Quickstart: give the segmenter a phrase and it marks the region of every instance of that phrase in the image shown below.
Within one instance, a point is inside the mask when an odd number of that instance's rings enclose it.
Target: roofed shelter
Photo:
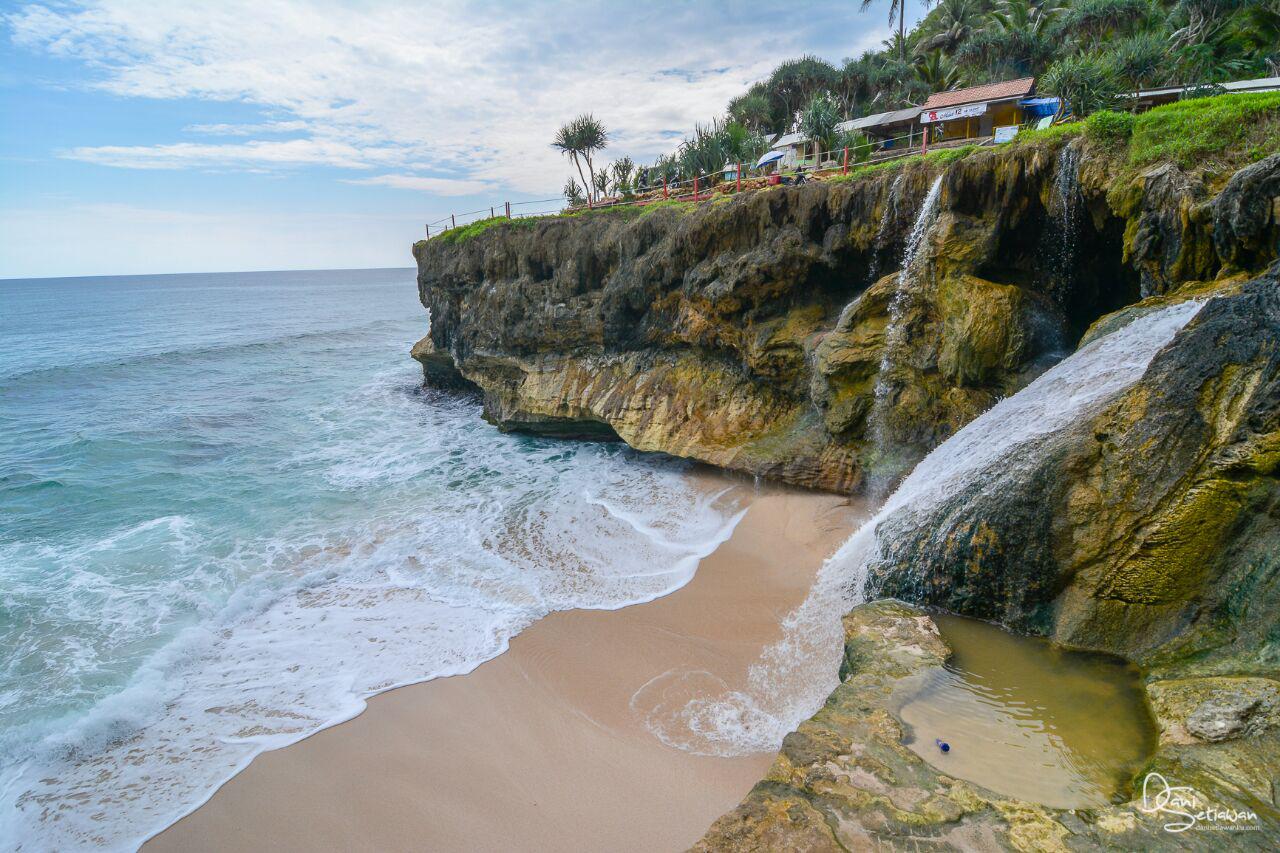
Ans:
[[[842,131],[860,131],[873,140],[884,142],[884,148],[912,147],[919,144],[921,129],[919,118],[921,109],[916,107],[880,113],[842,122],[835,126]]]
[[[1022,124],[1025,118],[1021,100],[1033,98],[1035,90],[1035,77],[1028,77],[932,94],[921,108],[920,122],[938,129],[932,139],[942,141],[991,137],[997,127]]]

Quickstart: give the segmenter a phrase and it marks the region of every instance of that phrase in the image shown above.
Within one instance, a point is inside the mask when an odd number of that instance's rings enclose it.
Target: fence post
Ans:
[[[669,198],[669,195],[667,181],[667,179],[664,175],[663,180],[663,198],[665,199]]]
[[[491,206],[491,215],[490,219],[495,218],[495,213],[494,208],[495,207]]]
[[[511,212],[510,203],[508,200],[505,204],[505,212],[506,218],[511,219]]]
[[[426,224],[425,228],[426,230],[426,235],[427,239],[430,239],[430,224]]]
[[[738,162],[736,169],[736,191],[741,192],[741,180],[742,164]]]
[[[921,151],[923,155],[928,152],[928,147],[929,125],[925,125],[923,129],[922,138],[922,147]]]
[[[847,146],[844,146],[843,153],[842,174],[848,174],[848,155],[849,151]]]
[[[455,215],[451,213],[451,227],[456,228],[456,217]]]
[[[693,182],[693,199],[695,202],[699,200],[699,177],[696,173]]]

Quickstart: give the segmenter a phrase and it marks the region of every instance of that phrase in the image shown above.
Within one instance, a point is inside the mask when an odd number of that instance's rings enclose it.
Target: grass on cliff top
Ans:
[[[536,222],[537,218],[508,219],[504,217],[496,217],[476,221],[471,223],[446,230],[438,235],[433,239],[443,241],[447,244],[465,241],[495,227],[508,226],[513,228],[530,227]]]
[[[1235,93],[1175,102],[1135,116],[1129,151],[1129,162],[1136,166],[1171,160],[1184,168],[1193,168],[1210,160],[1226,165],[1241,165],[1259,160],[1280,150],[1280,92],[1262,93]]]
[[[1077,121],[1052,125],[1043,129],[1029,129],[1019,132],[1011,144],[1019,147],[1059,141],[1066,138],[1078,136],[1084,132],[1086,124]]]
[[[685,209],[692,209],[694,203],[672,200],[657,201],[643,206],[608,207],[592,209],[586,208],[567,210],[549,214],[512,219],[501,217],[482,219],[468,224],[445,230],[434,237],[430,242],[442,241],[446,244],[455,244],[467,241],[491,229],[505,226],[513,228],[530,228],[541,222],[550,220],[604,216],[642,216],[656,209],[670,208]],[[419,244],[428,242],[423,239]]]
[[[876,174],[900,170],[909,164],[922,162],[929,165],[943,168],[966,157],[981,147],[976,145],[967,145],[954,148],[936,150],[923,155],[915,154],[887,161],[860,166],[850,170],[848,174],[835,176],[823,180],[836,183],[853,181]]]

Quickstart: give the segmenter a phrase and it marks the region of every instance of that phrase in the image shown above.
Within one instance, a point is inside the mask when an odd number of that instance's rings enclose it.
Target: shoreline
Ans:
[[[373,697],[362,714],[286,747],[261,754],[201,806],[144,844],[146,850],[350,849],[356,847],[459,849],[518,847],[525,849],[681,849],[696,841],[717,817],[737,804],[773,761],[773,751],[729,758],[690,754],[664,745],[645,726],[630,701],[641,687],[672,669],[706,671],[736,687],[765,646],[781,637],[781,619],[805,598],[819,567],[853,529],[858,510],[842,497],[770,486],[748,498],[749,507],[729,539],[701,562],[692,581],[667,596],[617,610],[575,610],[552,613],[514,637],[508,650],[469,673],[401,687]]]

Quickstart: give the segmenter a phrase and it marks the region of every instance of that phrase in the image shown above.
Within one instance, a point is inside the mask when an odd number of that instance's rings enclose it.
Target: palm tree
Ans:
[[[940,50],[948,56],[952,55],[969,36],[977,23],[979,15],[977,0],[944,0],[937,6],[936,17],[930,16],[933,20],[925,19],[933,27],[917,44],[917,51],[924,53]]]
[[[889,0],[888,21],[889,25],[893,26],[895,17],[897,17],[896,43],[900,52],[900,59],[907,61],[907,44],[905,26],[905,10],[906,0]],[[875,0],[861,0],[859,12],[866,12]],[[925,7],[931,6],[931,0],[923,0]]]
[[[946,91],[957,88],[964,82],[963,71],[939,49],[926,54],[918,54],[913,61],[913,66],[916,76],[934,92]]]
[[[589,174],[593,185],[599,188],[599,181],[594,170],[593,157],[594,153],[603,149],[607,146],[608,138],[607,132],[603,124],[588,113],[575,118],[576,134],[580,152],[586,161]],[[599,190],[596,197],[599,198]]]
[[[1050,25],[1065,10],[1058,0],[1002,0],[990,13],[984,33],[988,38],[988,49],[1009,59],[1023,71],[1034,74],[1057,53],[1056,46],[1050,38]]]

